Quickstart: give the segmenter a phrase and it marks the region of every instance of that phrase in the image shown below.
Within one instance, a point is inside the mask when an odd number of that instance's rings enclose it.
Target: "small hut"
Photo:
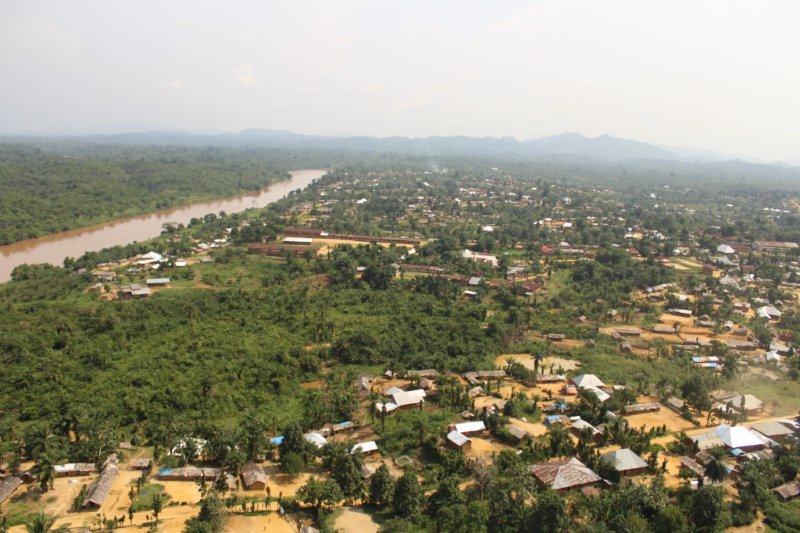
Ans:
[[[265,471],[261,466],[254,463],[250,463],[243,468],[242,473],[243,486],[247,490],[265,490],[267,483],[267,477]]]

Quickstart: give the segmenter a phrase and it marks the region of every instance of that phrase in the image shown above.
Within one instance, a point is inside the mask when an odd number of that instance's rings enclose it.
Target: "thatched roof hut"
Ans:
[[[119,474],[119,470],[116,463],[111,462],[104,468],[95,484],[91,486],[86,495],[83,506],[86,508],[100,508],[107,498],[114,482]]]
[[[242,477],[244,488],[247,490],[263,490],[266,488],[267,478],[265,471],[261,466],[254,463],[250,463],[243,468],[242,473]]]
[[[2,503],[23,483],[22,480],[17,477],[9,477],[0,482],[0,504]]]

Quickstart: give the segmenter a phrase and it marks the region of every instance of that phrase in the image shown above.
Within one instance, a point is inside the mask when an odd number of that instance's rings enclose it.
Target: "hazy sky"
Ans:
[[[550,0],[528,1],[474,0],[319,1],[161,0],[0,0],[0,132],[85,132],[152,128],[238,130],[246,128],[286,129],[303,133],[424,136],[458,134],[533,138],[570,130],[589,135],[609,134],[653,142],[769,158],[800,158],[800,0]]]

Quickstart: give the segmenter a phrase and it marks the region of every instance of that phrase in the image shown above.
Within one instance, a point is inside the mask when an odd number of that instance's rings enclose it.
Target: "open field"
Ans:
[[[380,529],[371,516],[354,508],[346,508],[339,513],[334,522],[333,526],[335,530],[344,533],[377,533]]]

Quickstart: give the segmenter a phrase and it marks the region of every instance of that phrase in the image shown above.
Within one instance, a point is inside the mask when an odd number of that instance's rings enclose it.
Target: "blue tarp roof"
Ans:
[[[284,440],[284,435],[279,435],[281,436],[277,436],[270,439],[270,443],[277,446],[281,445]]]

